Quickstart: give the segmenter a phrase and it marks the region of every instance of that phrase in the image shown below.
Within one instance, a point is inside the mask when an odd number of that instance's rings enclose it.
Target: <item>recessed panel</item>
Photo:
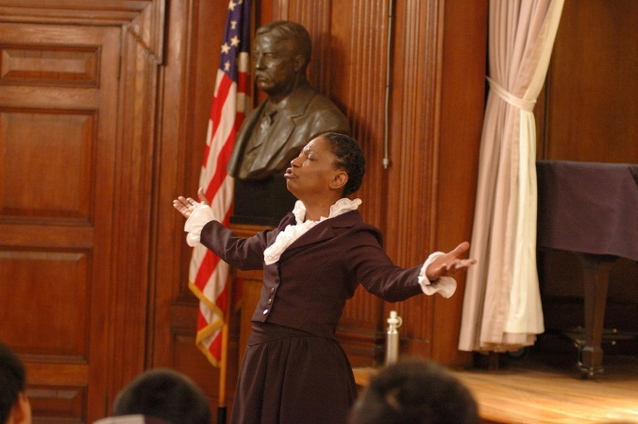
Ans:
[[[75,46],[66,46],[54,45],[50,46],[34,45],[0,45],[0,84],[75,86],[98,86],[99,52],[99,47]]]
[[[638,83],[638,47],[636,31],[638,27],[638,8],[635,0],[592,0],[588,1],[570,0],[565,2],[556,37],[549,69],[546,88],[547,92],[545,140],[546,159],[591,162],[626,163],[638,163]]]
[[[203,354],[197,347],[195,341],[195,337],[182,334],[178,334],[174,336],[174,348],[173,367],[178,371],[192,378],[204,392],[212,398],[215,398],[218,393],[218,383],[219,379],[218,374],[219,369],[211,365]],[[202,370],[208,370],[203,373]]]
[[[88,274],[89,264],[88,254],[83,252],[46,252],[10,251],[0,251],[0,338],[22,354],[57,357],[59,361],[72,362],[86,362],[88,350],[87,346],[89,322],[89,295],[90,279]]]
[[[55,422],[60,424],[71,423],[75,424],[85,422],[86,418],[86,412],[87,392],[86,387],[58,387],[36,386],[31,386],[27,389],[27,393],[32,409],[32,413],[35,423],[38,419],[46,418],[47,422]]]
[[[94,148],[96,116],[93,111],[0,110],[0,211],[0,215],[25,217],[76,218],[90,219],[90,190],[92,186],[92,170],[94,166]]]

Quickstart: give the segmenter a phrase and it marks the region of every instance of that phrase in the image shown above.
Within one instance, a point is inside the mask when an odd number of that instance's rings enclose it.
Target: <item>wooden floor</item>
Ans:
[[[604,373],[597,375],[590,379],[581,379],[575,363],[576,358],[572,356],[546,356],[529,354],[520,359],[506,359],[496,371],[480,370],[451,371],[470,388],[479,404],[481,416],[488,423],[638,423],[638,356],[623,356],[609,355],[604,358]]]

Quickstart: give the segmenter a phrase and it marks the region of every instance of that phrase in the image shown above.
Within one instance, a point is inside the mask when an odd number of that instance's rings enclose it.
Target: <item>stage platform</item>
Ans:
[[[523,423],[527,424],[576,423],[638,423],[638,356],[607,355],[604,359],[604,372],[589,379],[582,379],[574,361],[574,355],[549,355],[529,354],[520,359],[505,359],[497,371],[479,370],[453,371],[473,392],[479,404],[482,416],[486,423]]]
[[[452,370],[452,372],[470,388],[479,404],[481,416],[486,424],[511,424],[624,423],[638,423],[638,356],[606,355],[603,362],[605,372],[583,380],[574,362],[574,355],[548,355],[528,354],[518,359],[503,357],[498,370]],[[355,371],[356,380],[365,384],[368,372],[360,369]]]

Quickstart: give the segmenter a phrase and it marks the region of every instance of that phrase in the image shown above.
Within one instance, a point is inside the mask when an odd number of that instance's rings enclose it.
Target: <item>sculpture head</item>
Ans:
[[[306,80],[306,71],[311,55],[311,41],[308,31],[300,24],[289,21],[275,21],[259,28],[256,32],[252,53],[255,81],[258,88],[266,93],[273,101],[277,102],[289,95],[297,86]]]

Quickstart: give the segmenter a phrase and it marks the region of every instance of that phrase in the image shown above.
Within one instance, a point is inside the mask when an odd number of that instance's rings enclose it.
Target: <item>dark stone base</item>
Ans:
[[[282,176],[276,176],[266,180],[249,182],[236,179],[234,193],[234,209],[230,221],[234,224],[260,225],[276,227],[284,216],[293,209],[296,199],[287,189],[286,184],[286,179]]]

